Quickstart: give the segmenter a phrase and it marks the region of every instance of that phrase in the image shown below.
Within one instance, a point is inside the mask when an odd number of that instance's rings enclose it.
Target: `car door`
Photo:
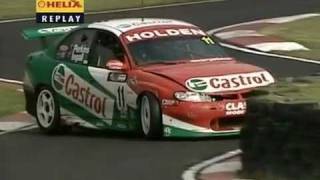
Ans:
[[[57,53],[57,58],[61,63],[56,68],[56,72],[60,71],[64,73],[64,88],[56,90],[60,96],[62,117],[70,121],[77,122],[80,120],[83,125],[101,128],[110,128],[124,130],[128,129],[128,124],[127,120],[128,114],[128,103],[126,94],[131,94],[130,100],[135,102],[136,98],[134,93],[127,85],[127,70],[115,70],[107,69],[106,66],[110,62],[119,62],[128,67],[124,51],[118,37],[110,32],[93,29],[83,29],[75,32],[60,43]],[[84,121],[90,123],[85,125]]]
[[[129,114],[128,101],[136,98],[127,99],[135,93],[127,86],[127,73],[129,69],[128,61],[127,60],[124,49],[118,37],[111,32],[102,30],[98,30],[90,52],[89,59],[88,71],[93,81],[103,88],[106,92],[108,94],[112,97],[114,101],[114,105],[113,109],[108,109],[112,115],[112,128],[117,129],[124,130],[129,128],[128,118]],[[108,65],[112,66],[113,62],[114,64],[120,63],[122,67],[128,67],[124,69],[110,68]]]
[[[92,77],[90,69],[93,64],[89,57],[94,46],[95,39],[97,35],[97,30],[93,29],[81,29],[74,32],[61,41],[56,52],[56,58],[60,63],[56,66],[52,76],[53,82],[61,82],[55,84],[62,84],[62,87],[54,85],[55,90],[59,96],[59,101],[61,108],[61,117],[69,122],[75,123],[79,123],[82,125],[95,128],[107,128],[112,126],[113,112],[115,101],[114,95],[112,94],[103,87]],[[104,74],[106,72],[102,71],[100,73]]]

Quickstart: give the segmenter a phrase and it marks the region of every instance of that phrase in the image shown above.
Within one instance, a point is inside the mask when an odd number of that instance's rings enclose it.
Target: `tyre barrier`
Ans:
[[[277,97],[278,95],[277,91],[278,85],[269,89],[264,89],[265,93],[258,93],[259,95],[248,98],[247,102],[248,106],[247,120],[241,132],[240,148],[242,149],[243,153],[241,158],[243,167],[242,173],[246,178],[263,179],[320,179],[320,110],[319,101],[312,99],[286,101],[279,101]],[[298,92],[303,93],[302,89],[295,92]],[[276,97],[270,99],[270,95]],[[320,95],[320,82],[319,85],[319,92]]]

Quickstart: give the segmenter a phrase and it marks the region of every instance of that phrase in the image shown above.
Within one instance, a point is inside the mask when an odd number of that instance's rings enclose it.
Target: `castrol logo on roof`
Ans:
[[[195,92],[210,93],[223,92],[232,91],[236,91],[240,90],[253,88],[266,86],[271,84],[275,82],[275,81],[273,77],[270,73],[266,71],[261,71],[263,72],[244,73],[240,74],[233,74],[229,75],[219,76],[192,78],[187,80],[185,84],[188,89]]]
[[[137,41],[151,39],[164,37],[177,36],[205,36],[206,34],[205,32],[199,29],[195,28],[167,28],[169,29],[165,29],[149,30],[131,33],[127,33],[125,36],[125,38],[129,43]]]

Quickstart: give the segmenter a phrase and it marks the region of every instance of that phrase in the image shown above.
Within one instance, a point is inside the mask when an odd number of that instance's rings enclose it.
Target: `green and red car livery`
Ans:
[[[30,29],[23,32],[25,39],[40,39],[44,47],[41,51],[31,53],[27,59],[24,84],[27,111],[35,117],[41,129],[49,133],[59,131],[63,126],[78,125],[98,129],[112,129],[122,131],[141,131],[146,137],[197,137],[231,135],[238,134],[246,111],[246,105],[245,96],[254,88],[266,86],[275,82],[272,75],[263,69],[255,66],[238,62],[224,53],[216,42],[197,26],[181,21],[165,19],[121,19],[76,26]]]

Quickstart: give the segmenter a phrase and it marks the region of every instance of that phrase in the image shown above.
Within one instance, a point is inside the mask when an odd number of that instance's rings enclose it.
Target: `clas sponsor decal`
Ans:
[[[114,101],[111,97],[106,96],[106,94],[102,92],[88,83],[66,66],[62,64],[59,65],[54,68],[52,76],[52,85],[55,91],[69,100],[83,108],[97,117],[101,119],[111,119],[107,123],[111,124],[111,120],[113,115]]]
[[[227,116],[240,115],[244,115],[246,113],[247,105],[245,101],[243,102],[229,102],[225,104],[225,112]]]
[[[84,0],[36,0],[36,17],[37,23],[83,23],[84,21]]]
[[[269,72],[265,71],[261,71],[263,72],[246,73],[240,74],[236,74],[221,76],[194,78],[188,79],[185,84],[188,89],[197,92],[202,92],[211,93],[218,92],[235,91],[244,89],[260,87],[269,85],[275,82],[274,78],[272,76]]]
[[[206,34],[206,33],[199,29],[193,28],[181,28],[175,29],[172,28],[168,29],[162,29],[156,30],[144,31],[136,33],[131,34],[127,34],[125,37],[128,42],[134,42],[136,41],[150,39],[163,37],[174,36],[184,36],[182,35],[188,36],[192,35],[199,36],[205,36]]]

